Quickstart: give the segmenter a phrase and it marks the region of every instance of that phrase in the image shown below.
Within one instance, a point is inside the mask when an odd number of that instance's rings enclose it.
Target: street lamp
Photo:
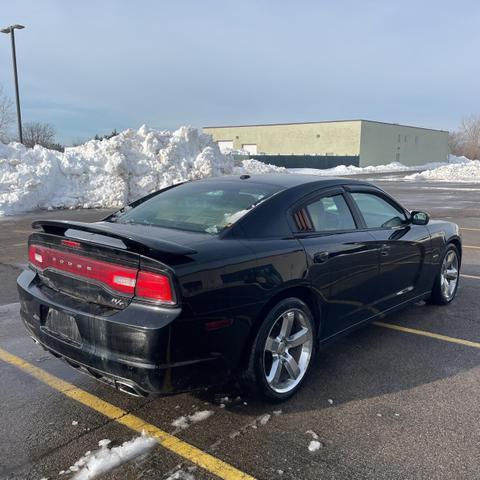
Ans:
[[[13,61],[14,79],[15,83],[16,101],[17,119],[18,125],[19,139],[20,143],[23,143],[22,124],[21,118],[20,103],[19,92],[18,79],[16,57],[15,40],[14,29],[21,29],[26,28],[22,25],[16,24],[5,28],[1,29],[0,28],[0,32],[7,34],[11,34],[12,57]]]

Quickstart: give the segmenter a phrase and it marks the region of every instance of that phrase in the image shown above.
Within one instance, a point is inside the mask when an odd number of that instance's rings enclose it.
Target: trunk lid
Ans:
[[[132,225],[119,225],[107,222],[89,223],[47,220],[34,222],[31,227],[43,230],[29,237],[29,257],[31,266],[38,272],[40,287],[47,288],[107,309],[125,309],[136,294],[139,285],[137,281],[141,271],[144,278],[151,282],[151,273],[168,279],[162,288],[173,289],[174,264],[193,261],[187,257],[196,253],[193,248],[154,236],[154,232],[137,229]],[[172,300],[169,304],[177,303],[172,291]]]

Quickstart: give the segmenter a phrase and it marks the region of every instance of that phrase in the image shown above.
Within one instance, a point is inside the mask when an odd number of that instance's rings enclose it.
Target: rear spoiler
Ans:
[[[142,234],[136,234],[130,230],[127,232],[119,232],[115,226],[116,224],[109,225],[108,223],[87,223],[72,221],[38,220],[32,223],[32,229],[42,229],[46,234],[64,235],[67,230],[71,229],[95,234],[99,234],[121,240],[125,245],[127,249],[135,251],[144,251],[145,248],[174,255],[191,255],[197,253],[197,251],[188,247],[177,244],[173,242]]]

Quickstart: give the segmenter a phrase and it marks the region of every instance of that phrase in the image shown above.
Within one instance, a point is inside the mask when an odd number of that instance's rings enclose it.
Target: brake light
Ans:
[[[171,304],[175,304],[169,276],[161,274],[143,271],[139,271],[138,273],[135,291],[135,295],[140,298]]]
[[[62,245],[72,248],[80,248],[80,243],[76,241],[68,240],[61,240]]]
[[[86,256],[38,245],[29,245],[29,260],[32,265],[40,270],[52,269],[71,274],[78,277],[87,278],[102,284],[117,292],[160,303],[174,304],[175,300],[171,283],[169,276],[164,274],[149,272],[94,259]]]

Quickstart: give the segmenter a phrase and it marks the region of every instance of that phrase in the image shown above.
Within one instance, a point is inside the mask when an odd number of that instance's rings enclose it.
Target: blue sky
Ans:
[[[434,128],[455,129],[462,116],[480,112],[480,61],[480,3],[475,1],[293,1],[275,0],[117,1],[18,0],[3,3],[0,15],[1,26],[22,22],[27,28],[17,33],[17,50],[24,121],[44,121],[55,125],[60,140],[67,143],[110,131],[146,124],[168,130],[184,124],[198,126],[228,124],[289,122],[359,118],[411,124]],[[0,82],[13,97],[10,44],[6,35],[0,36]]]

